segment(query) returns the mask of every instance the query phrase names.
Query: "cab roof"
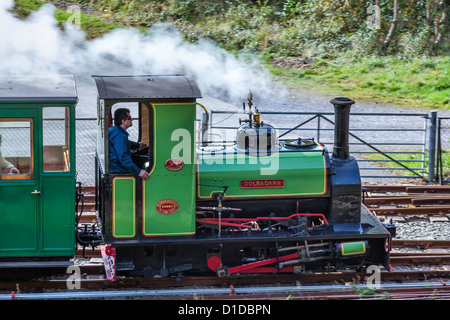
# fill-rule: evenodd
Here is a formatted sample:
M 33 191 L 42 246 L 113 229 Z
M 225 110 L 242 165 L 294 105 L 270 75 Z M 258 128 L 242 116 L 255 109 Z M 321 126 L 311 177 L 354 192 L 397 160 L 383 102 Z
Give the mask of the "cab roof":
M 187 75 L 181 74 L 172 74 L 170 75 L 143 75 L 121 76 L 109 76 L 93 75 L 97 86 L 99 99 L 124 100 L 151 99 L 166 99 L 201 98 L 201 93 L 195 81 Z
M 66 102 L 75 103 L 78 99 L 75 81 L 73 75 L 0 75 L 0 103 L 5 102 L 41 102 L 45 101 Z

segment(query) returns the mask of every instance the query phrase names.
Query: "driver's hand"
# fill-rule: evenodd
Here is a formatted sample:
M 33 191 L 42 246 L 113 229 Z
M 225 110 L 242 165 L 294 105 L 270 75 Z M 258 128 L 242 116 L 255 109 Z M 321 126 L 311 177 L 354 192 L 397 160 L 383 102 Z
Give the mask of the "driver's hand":
M 146 148 L 147 146 L 145 143 L 139 142 L 139 150 Z
M 143 170 L 141 170 L 139 174 L 140 178 L 141 177 L 145 180 L 149 179 L 149 175 L 147 171 Z

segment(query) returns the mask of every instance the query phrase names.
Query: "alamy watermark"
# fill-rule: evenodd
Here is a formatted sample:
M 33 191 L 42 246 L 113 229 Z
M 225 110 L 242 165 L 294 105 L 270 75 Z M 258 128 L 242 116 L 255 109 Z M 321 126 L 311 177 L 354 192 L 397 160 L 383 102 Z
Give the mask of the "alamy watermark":
M 379 6 L 377 5 L 371 5 L 367 8 L 367 12 L 369 15 L 367 21 L 367 25 L 369 29 L 380 29 L 381 27 L 381 10 Z
M 68 266 L 66 273 L 70 274 L 66 282 L 67 288 L 68 289 L 81 289 L 81 270 L 79 266 L 72 265 L 74 266 Z
M 75 5 L 71 5 L 67 7 L 67 13 L 71 14 L 67 20 L 66 21 L 66 28 L 69 29 L 73 29 L 80 30 L 81 28 L 81 10 L 79 6 Z
M 278 173 L 279 169 L 279 148 L 273 140 L 272 135 L 265 129 L 247 129 L 246 133 L 237 136 L 236 143 L 232 146 L 233 150 L 225 150 L 226 141 L 234 141 L 234 135 L 229 137 L 226 132 L 224 136 L 220 136 L 221 140 L 221 147 L 213 148 L 215 147 L 206 148 L 199 153 L 195 155 L 194 161 L 198 164 L 213 165 L 231 165 L 236 164 L 240 165 L 244 164 L 255 165 L 259 166 L 261 175 L 274 175 Z M 171 135 L 171 141 L 177 142 L 171 152 L 171 157 L 180 159 L 186 164 L 191 164 L 193 156 L 192 153 L 192 143 L 194 143 L 190 131 L 186 129 L 181 128 L 173 131 Z M 246 153 L 248 157 L 241 156 Z
M 368 273 L 372 274 L 367 278 L 366 282 L 367 288 L 373 290 L 382 288 L 381 287 L 381 270 L 379 266 L 375 265 L 370 265 L 367 269 L 367 273 Z

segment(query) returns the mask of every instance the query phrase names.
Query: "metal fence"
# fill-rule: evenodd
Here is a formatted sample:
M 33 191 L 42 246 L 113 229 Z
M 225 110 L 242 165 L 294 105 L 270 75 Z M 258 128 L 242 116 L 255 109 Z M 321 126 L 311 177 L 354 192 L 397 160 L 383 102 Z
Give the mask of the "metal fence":
M 351 154 L 356 157 L 359 163 L 363 178 L 424 178 L 430 169 L 425 165 L 430 161 L 427 152 L 429 123 L 432 116 L 426 113 L 350 113 L 350 137 L 349 141 Z M 328 112 L 261 112 L 262 120 L 269 122 L 278 130 L 280 139 L 313 138 L 326 146 L 328 150 L 332 150 L 334 135 L 334 113 Z M 227 111 L 211 111 L 210 122 L 208 129 L 207 139 L 211 141 L 230 141 L 239 123 L 239 119 L 244 119 L 249 116 Z M 434 166 L 431 170 L 434 174 Z
M 449 165 L 450 143 L 450 117 L 439 117 L 437 127 L 437 151 L 436 158 L 437 156 L 436 165 L 436 177 L 440 184 L 450 184 L 450 174 Z

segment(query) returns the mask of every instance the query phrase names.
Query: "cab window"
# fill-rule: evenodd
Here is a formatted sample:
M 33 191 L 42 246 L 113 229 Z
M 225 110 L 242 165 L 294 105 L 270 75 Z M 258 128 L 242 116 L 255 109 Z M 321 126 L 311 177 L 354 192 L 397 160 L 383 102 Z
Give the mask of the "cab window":
M 33 134 L 33 119 L 22 119 L 0 118 L 0 180 L 26 180 L 33 179 L 33 152 L 32 148 Z

